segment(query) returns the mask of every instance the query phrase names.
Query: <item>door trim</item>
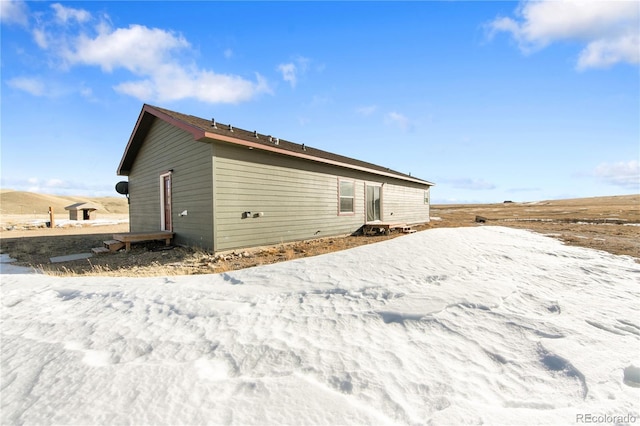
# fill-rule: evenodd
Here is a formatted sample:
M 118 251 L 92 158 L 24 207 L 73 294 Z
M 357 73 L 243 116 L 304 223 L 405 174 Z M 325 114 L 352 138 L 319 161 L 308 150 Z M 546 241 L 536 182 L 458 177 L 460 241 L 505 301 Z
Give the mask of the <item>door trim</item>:
M 383 195 L 383 185 L 379 183 L 365 183 L 365 207 L 364 211 L 365 215 L 365 223 L 376 222 L 382 221 L 383 215 L 383 201 L 382 203 Z M 369 194 L 368 187 L 378 188 L 378 208 L 377 212 L 380 218 L 375 219 L 375 215 L 376 211 L 374 206 L 373 210 L 374 218 L 373 220 L 369 220 L 369 205 L 372 200 L 370 200 Z
M 160 184 L 160 229 L 163 231 L 173 231 L 172 222 L 172 172 L 161 173 L 159 178 Z M 168 194 L 165 187 L 167 180 L 169 184 Z

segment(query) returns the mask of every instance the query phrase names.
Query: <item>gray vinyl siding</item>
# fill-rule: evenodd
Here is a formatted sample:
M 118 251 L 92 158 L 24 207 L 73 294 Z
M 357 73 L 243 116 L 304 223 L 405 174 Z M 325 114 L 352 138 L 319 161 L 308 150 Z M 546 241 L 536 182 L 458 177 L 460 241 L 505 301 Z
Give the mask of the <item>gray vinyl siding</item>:
M 194 141 L 192 135 L 161 120 L 155 120 L 150 129 L 129 174 L 130 203 L 130 227 L 132 232 L 154 232 L 161 229 L 160 175 L 172 169 L 172 220 L 173 230 L 176 234 L 175 244 L 183 244 L 213 250 L 213 214 L 212 148 L 211 144 Z M 183 210 L 187 210 L 187 216 L 178 216 Z
M 315 163 L 255 150 L 242 149 L 225 144 L 216 144 L 214 165 L 215 181 L 215 228 L 216 250 L 226 250 L 235 248 L 265 245 L 291 241 L 352 233 L 362 225 L 363 198 L 355 199 L 355 214 L 338 215 L 338 178 L 335 172 L 331 173 Z M 362 183 L 356 182 L 356 192 L 363 192 Z M 251 212 L 251 217 L 243 219 L 242 212 Z M 262 213 L 261 218 L 252 216 Z M 346 175 L 346 179 L 354 179 Z
M 426 188 L 405 186 L 400 186 L 396 184 L 384 184 L 382 191 L 382 201 L 383 207 L 382 216 L 382 220 L 386 222 L 394 222 L 410 224 L 415 223 L 424 223 L 429 222 L 429 204 L 424 202 Z
M 428 222 L 428 206 L 424 205 L 424 191 L 427 185 L 411 184 L 410 188 L 403 188 L 399 181 L 345 168 L 337 167 L 216 142 L 214 150 L 215 247 L 217 251 L 353 233 L 365 223 L 365 183 L 370 182 L 385 183 L 383 191 L 383 205 L 390 201 L 390 207 L 384 206 L 383 213 L 385 220 L 389 217 L 394 221 Z M 353 181 L 355 185 L 354 213 L 338 215 L 339 197 L 338 193 L 339 179 Z M 243 218 L 243 212 L 252 212 L 249 218 Z M 407 201 L 416 206 L 404 206 Z

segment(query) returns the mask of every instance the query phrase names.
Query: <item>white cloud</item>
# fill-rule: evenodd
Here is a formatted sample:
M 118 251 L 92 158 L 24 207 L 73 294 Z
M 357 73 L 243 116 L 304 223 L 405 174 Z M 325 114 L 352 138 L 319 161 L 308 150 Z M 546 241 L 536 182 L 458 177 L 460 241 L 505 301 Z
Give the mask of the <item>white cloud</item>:
M 310 64 L 311 60 L 308 58 L 302 56 L 298 56 L 292 62 L 280 64 L 278 65 L 277 69 L 282 75 L 283 80 L 289 83 L 293 89 L 296 87 L 298 82 L 298 78 L 302 75 L 306 74 Z
M 454 188 L 458 189 L 477 190 L 491 190 L 496 188 L 495 185 L 482 179 L 460 178 L 456 179 L 445 179 L 441 180 L 441 182 L 449 184 Z
M 272 93 L 266 80 L 256 72 L 253 80 L 236 75 L 217 73 L 209 69 L 200 68 L 188 58 L 192 49 L 190 43 L 180 34 L 162 29 L 133 24 L 122 28 L 113 28 L 106 18 L 96 20 L 85 10 L 66 7 L 56 3 L 51 6 L 55 17 L 41 18 L 38 27 L 32 30 L 33 37 L 40 48 L 50 53 L 66 67 L 82 65 L 95 66 L 108 73 L 118 70 L 127 70 L 133 77 L 115 84 L 113 88 L 120 93 L 135 97 L 143 101 L 172 101 L 190 98 L 210 103 L 236 103 L 249 100 L 261 93 Z M 86 87 L 82 89 L 83 95 L 87 93 Z M 70 27 L 70 23 L 78 23 Z
M 545 47 L 554 42 L 568 40 L 586 43 L 578 58 L 577 69 L 606 67 L 623 62 L 635 64 L 640 62 L 640 11 L 637 1 L 559 0 L 524 1 L 516 11 L 517 18 L 503 17 L 497 18 L 488 25 L 490 36 L 500 32 L 506 32 L 512 35 L 525 54 Z
M 277 69 L 281 72 L 283 80 L 289 83 L 293 89 L 297 84 L 297 66 L 293 63 L 287 63 L 285 64 L 280 64 Z
M 93 91 L 83 83 L 77 81 L 70 83 L 63 83 L 39 77 L 29 76 L 23 76 L 10 79 L 6 82 L 8 86 L 14 89 L 23 91 L 37 97 L 44 97 L 55 98 L 77 94 L 83 97 L 93 100 Z
M 32 35 L 37 45 L 42 49 L 48 49 L 49 47 L 49 38 L 48 34 L 45 30 L 40 28 L 37 28 L 32 31 Z
M 79 91 L 81 95 L 82 96 L 86 98 L 92 98 L 93 94 L 93 92 L 91 88 L 83 87 L 81 87 Z
M 513 193 L 526 192 L 534 192 L 541 191 L 541 188 L 537 187 L 520 187 L 516 188 L 511 188 L 507 189 L 507 192 Z
M 581 70 L 588 68 L 598 68 L 609 67 L 619 62 L 640 63 L 640 45 L 638 33 L 634 35 L 629 35 L 610 40 L 598 40 L 591 43 L 581 52 L 577 64 L 577 68 Z
M 45 182 L 44 186 L 50 188 L 54 188 L 64 186 L 68 184 L 66 183 L 62 179 L 54 178 L 50 178 Z
M 171 101 L 192 98 L 211 103 L 236 103 L 249 100 L 259 93 L 269 93 L 270 89 L 265 79 L 257 73 L 255 82 L 235 75 L 219 74 L 196 66 L 180 63 L 172 56 L 191 46 L 184 37 L 164 30 L 132 24 L 129 28 L 109 29 L 104 30 L 94 38 L 83 36 L 77 39 L 72 51 L 66 57 L 71 62 L 98 66 L 108 72 L 118 68 L 124 68 L 143 79 L 125 82 L 115 85 L 116 91 L 133 96 L 141 100 Z
M 255 83 L 237 76 L 217 74 L 210 71 L 196 69 L 189 71 L 179 67 L 166 66 L 153 73 L 150 78 L 141 80 L 122 83 L 113 88 L 117 91 L 135 97 L 141 100 L 154 99 L 161 101 L 173 101 L 188 98 L 193 98 L 203 102 L 216 103 L 236 103 L 249 100 L 259 93 L 270 93 L 270 89 L 265 79 L 257 73 Z
M 24 1 L 4 0 L 0 0 L 0 22 L 10 24 L 17 24 L 23 26 L 28 26 L 28 9 L 26 4 Z
M 136 74 L 152 74 L 157 67 L 176 65 L 171 63 L 170 54 L 191 46 L 183 37 L 164 30 L 137 25 L 131 25 L 127 28 L 102 28 L 100 33 L 94 38 L 83 34 L 73 41 L 69 51 L 62 52 L 67 60 L 74 65 L 78 63 L 98 66 L 105 71 L 110 72 L 117 68 L 124 68 Z
M 27 77 L 17 77 L 7 81 L 7 84 L 12 88 L 24 91 L 34 96 L 44 96 L 46 93 L 46 89 L 45 85 L 43 81 L 37 78 Z
M 46 194 L 82 196 L 116 196 L 119 195 L 115 192 L 113 183 L 109 181 L 105 182 L 80 183 L 57 178 L 32 177 L 25 179 L 8 179 L 3 176 L 0 179 L 0 187 L 7 189 L 8 188 L 19 191 L 25 191 Z
M 64 23 L 74 20 L 80 23 L 89 21 L 91 17 L 90 13 L 84 10 L 80 9 L 76 9 L 63 6 L 60 3 L 56 3 L 50 6 L 55 12 L 56 18 L 59 22 Z
M 331 104 L 333 101 L 331 97 L 327 95 L 313 95 L 310 102 L 306 105 L 313 108 L 320 107 Z
M 311 120 L 309 118 L 305 117 L 298 117 L 297 121 L 300 126 L 304 126 L 308 124 Z
M 385 121 L 387 124 L 396 125 L 404 131 L 409 130 L 411 126 L 411 122 L 407 117 L 402 114 L 395 112 L 389 112 L 385 117 Z
M 594 175 L 606 183 L 627 189 L 638 190 L 640 189 L 640 162 L 636 160 L 626 162 L 608 163 L 603 163 L 597 166 L 594 171 Z
M 27 181 L 16 180 L 10 181 L 9 185 L 13 189 L 20 190 L 24 190 L 30 192 L 49 192 L 64 188 L 69 185 L 62 180 L 57 178 L 49 178 L 43 181 L 39 178 L 35 177 L 31 177 L 25 180 Z
M 360 115 L 365 116 L 369 116 L 376 112 L 378 108 L 377 105 L 366 105 L 368 106 L 363 106 L 356 109 L 356 112 Z

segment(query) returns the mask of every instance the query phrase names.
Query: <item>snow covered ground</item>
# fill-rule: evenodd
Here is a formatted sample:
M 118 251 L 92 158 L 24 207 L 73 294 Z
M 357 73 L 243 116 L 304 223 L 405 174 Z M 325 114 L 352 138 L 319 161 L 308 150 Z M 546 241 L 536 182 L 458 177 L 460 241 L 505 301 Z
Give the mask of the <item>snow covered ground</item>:
M 68 219 L 68 214 L 55 214 L 55 228 L 101 227 L 102 226 L 126 224 L 130 222 L 128 214 L 101 213 L 97 219 L 81 221 Z M 51 217 L 47 214 L 2 214 L 0 217 L 0 227 L 9 230 L 24 229 L 47 228 Z
M 630 258 L 561 244 L 556 240 L 522 230 L 496 227 L 430 230 L 337 253 L 215 275 L 148 278 L 61 278 L 22 273 L 2 275 L 1 424 L 547 424 L 579 424 L 588 418 L 640 424 L 640 322 L 638 317 L 640 266 Z

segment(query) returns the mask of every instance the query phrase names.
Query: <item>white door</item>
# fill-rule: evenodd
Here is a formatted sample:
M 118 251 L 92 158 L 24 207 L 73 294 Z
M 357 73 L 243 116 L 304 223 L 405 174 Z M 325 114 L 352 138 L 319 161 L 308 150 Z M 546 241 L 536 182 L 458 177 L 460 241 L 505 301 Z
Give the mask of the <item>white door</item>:
M 161 175 L 161 230 L 166 231 L 172 231 L 172 209 L 171 194 L 172 190 L 171 173 Z
M 366 221 L 368 222 L 377 221 L 381 220 L 381 186 L 367 185 L 366 188 Z

